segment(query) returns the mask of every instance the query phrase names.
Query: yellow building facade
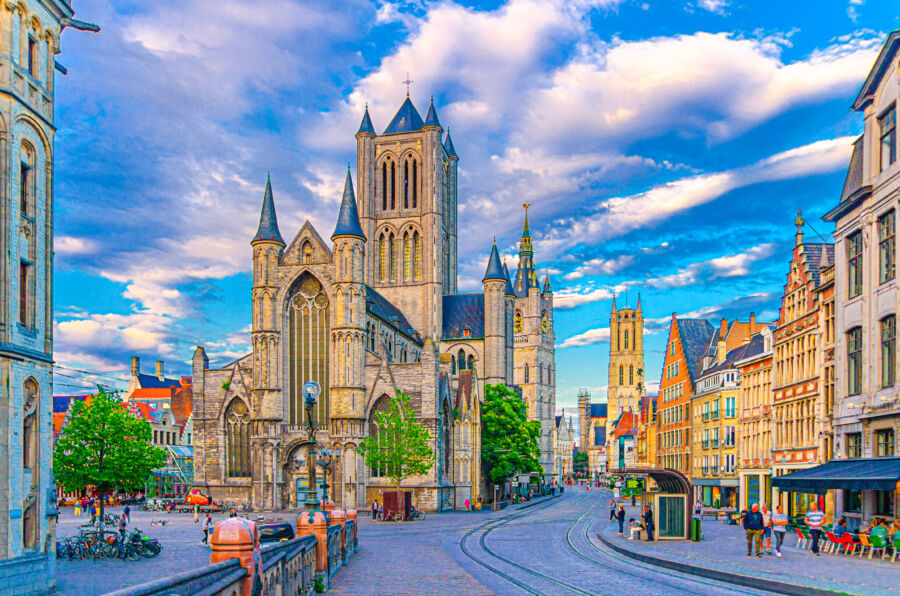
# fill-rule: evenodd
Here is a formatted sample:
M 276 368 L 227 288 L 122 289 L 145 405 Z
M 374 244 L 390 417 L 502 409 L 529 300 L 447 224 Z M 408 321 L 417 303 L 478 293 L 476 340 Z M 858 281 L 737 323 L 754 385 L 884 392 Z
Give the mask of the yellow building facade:
M 739 508 L 743 510 L 755 503 L 771 503 L 771 461 L 772 435 L 771 428 L 772 406 L 772 369 L 774 340 L 772 330 L 767 328 L 752 337 L 742 359 L 735 362 L 740 375 L 739 401 L 738 473 L 739 483 Z

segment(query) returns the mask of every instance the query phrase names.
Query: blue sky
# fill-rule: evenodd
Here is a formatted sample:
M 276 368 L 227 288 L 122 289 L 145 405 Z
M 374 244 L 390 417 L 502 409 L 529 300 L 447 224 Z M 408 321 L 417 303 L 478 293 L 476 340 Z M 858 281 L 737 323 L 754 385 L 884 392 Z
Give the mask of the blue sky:
M 341 2 L 160 0 L 155 2 L 78 0 L 78 18 L 102 25 L 101 35 L 66 31 L 60 60 L 70 72 L 57 80 L 55 354 L 61 368 L 56 393 L 72 393 L 89 378 L 113 384 L 127 374 L 130 355 L 166 360 L 169 373 L 187 375 L 193 346 L 203 343 L 215 364 L 247 353 L 250 312 L 250 239 L 255 231 L 267 170 L 271 175 L 282 235 L 292 237 L 307 218 L 326 236 L 334 224 L 347 161 L 355 162 L 355 131 L 367 102 L 376 128 L 383 129 L 402 101 L 407 71 L 413 80 L 411 96 L 423 114 L 431 95 L 460 155 L 460 287 L 476 292 L 494 233 L 506 256 L 515 254 L 523 202 L 529 202 L 538 268 L 550 274 L 556 294 L 557 405 L 573 406 L 578 386 L 605 396 L 610 298 L 615 291 L 633 305 L 641 292 L 646 324 L 646 367 L 650 390 L 657 385 L 670 315 L 774 319 L 790 253 L 797 209 L 804 209 L 808 237 L 832 231 L 820 218 L 838 199 L 853 138 L 861 132 L 861 117 L 848 108 L 888 32 L 900 27 L 896 4 L 888 0 L 760 1 L 515 0 L 487 2 Z M 93 378 L 70 369 L 98 371 Z

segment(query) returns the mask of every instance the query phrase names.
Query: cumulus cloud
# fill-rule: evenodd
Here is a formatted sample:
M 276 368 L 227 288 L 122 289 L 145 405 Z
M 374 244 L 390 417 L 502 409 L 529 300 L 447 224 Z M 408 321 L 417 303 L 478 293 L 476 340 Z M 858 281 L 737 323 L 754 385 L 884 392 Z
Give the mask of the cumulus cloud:
M 633 255 L 620 255 L 612 259 L 595 258 L 587 261 L 573 271 L 563 276 L 563 279 L 570 281 L 580 279 L 586 276 L 605 275 L 613 275 L 631 265 L 635 259 Z
M 776 246 L 774 243 L 766 243 L 751 248 L 743 252 L 719 257 L 702 262 L 692 264 L 673 274 L 650 279 L 644 282 L 647 286 L 660 289 L 682 287 L 705 283 L 719 278 L 743 276 L 750 274 L 750 267 L 754 262 L 766 259 L 774 254 Z
M 609 327 L 592 329 L 568 338 L 555 347 L 562 348 L 582 346 L 588 345 L 600 342 L 609 342 L 610 332 Z

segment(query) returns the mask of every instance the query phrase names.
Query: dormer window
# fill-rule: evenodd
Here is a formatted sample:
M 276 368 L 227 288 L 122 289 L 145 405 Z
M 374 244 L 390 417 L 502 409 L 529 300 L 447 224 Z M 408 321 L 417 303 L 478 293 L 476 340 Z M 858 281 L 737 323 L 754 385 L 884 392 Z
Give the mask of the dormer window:
M 470 337 L 471 333 L 471 328 L 467 325 L 463 327 L 463 337 Z
M 880 141 L 880 172 L 886 169 L 896 161 L 897 146 L 896 133 L 896 105 L 893 105 L 878 118 Z

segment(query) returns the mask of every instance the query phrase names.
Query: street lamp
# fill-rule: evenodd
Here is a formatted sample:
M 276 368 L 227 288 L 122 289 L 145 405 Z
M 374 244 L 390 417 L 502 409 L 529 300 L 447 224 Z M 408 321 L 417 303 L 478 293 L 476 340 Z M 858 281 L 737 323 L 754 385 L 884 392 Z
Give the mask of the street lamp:
M 307 430 L 309 441 L 307 456 L 308 486 L 307 497 L 305 505 L 309 513 L 311 522 L 315 512 L 321 510 L 316 487 L 316 422 L 313 415 L 314 409 L 321 391 L 320 385 L 314 381 L 306 381 L 302 388 L 306 413 Z M 323 512 L 327 523 L 327 513 Z
M 328 483 L 329 473 L 332 473 L 332 479 L 333 477 L 333 467 L 341 455 L 339 450 L 335 449 L 324 448 L 317 453 L 322 458 L 318 463 L 323 469 L 323 489 L 324 491 L 323 498 L 326 502 L 328 499 L 328 491 L 329 485 Z

